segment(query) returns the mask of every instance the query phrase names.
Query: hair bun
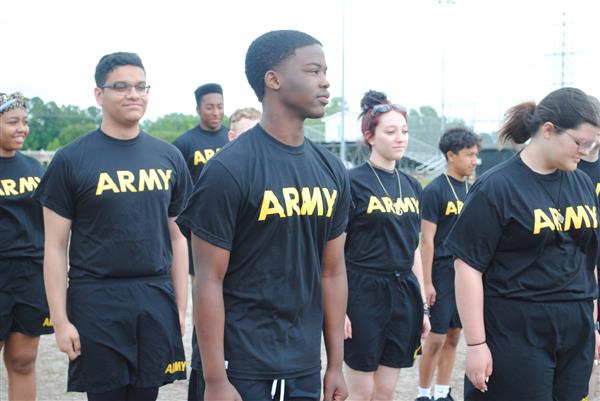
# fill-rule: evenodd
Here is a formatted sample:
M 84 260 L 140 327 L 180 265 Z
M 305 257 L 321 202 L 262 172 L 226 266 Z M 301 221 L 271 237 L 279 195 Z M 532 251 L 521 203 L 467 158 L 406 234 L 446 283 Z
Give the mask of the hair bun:
M 365 94 L 361 100 L 360 104 L 363 115 L 365 113 L 374 106 L 380 104 L 384 104 L 388 103 L 387 96 L 382 92 L 372 90 L 368 90 Z

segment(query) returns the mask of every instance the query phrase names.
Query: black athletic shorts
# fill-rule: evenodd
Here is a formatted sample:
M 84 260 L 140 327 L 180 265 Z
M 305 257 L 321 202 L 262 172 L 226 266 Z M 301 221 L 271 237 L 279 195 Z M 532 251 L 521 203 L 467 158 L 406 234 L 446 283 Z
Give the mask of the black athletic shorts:
M 174 381 L 186 378 L 186 364 L 177 309 L 171 280 L 169 276 L 159 276 L 125 279 L 108 279 L 70 283 L 67 294 L 67 308 L 70 321 L 78 330 L 81 343 L 81 355 L 69 364 L 68 391 L 79 391 L 102 393 L 129 385 L 140 388 L 161 386 Z
M 465 401 L 482 400 L 509 401 L 579 401 L 584 399 L 588 392 L 588 384 L 593 364 L 595 335 L 594 330 L 592 301 L 572 302 L 537 303 L 486 297 L 484 303 L 484 317 L 487 343 L 493 357 L 493 372 L 489 379 L 487 393 L 482 393 L 473 387 L 469 380 L 465 377 Z
M 18 332 L 31 337 L 37 337 L 43 334 L 53 333 L 53 329 L 49 314 L 43 279 L 43 268 L 41 260 L 23 259 L 12 259 L 8 260 L 0 260 L 0 341 L 5 341 L 11 332 Z
M 281 380 L 254 380 L 229 378 L 229 380 L 236 389 L 244 401 L 276 401 L 280 400 L 291 401 L 319 401 L 321 393 L 321 382 L 320 371 L 316 373 L 296 378 Z M 192 369 L 190 375 L 188 393 L 188 401 L 204 401 L 205 382 L 201 371 L 196 369 Z
M 189 266 L 188 264 L 189 270 L 189 274 L 193 276 L 194 276 L 195 272 L 194 271 L 193 259 L 192 248 L 192 243 L 191 239 L 187 239 L 187 244 L 188 256 Z
M 392 273 L 379 273 L 353 267 L 347 270 L 349 286 L 349 293 L 347 313 L 352 325 L 352 338 L 344 341 L 345 362 L 351 368 L 358 371 L 373 372 L 381 365 L 393 368 L 403 368 L 412 366 L 420 348 L 423 319 L 423 304 L 418 281 L 412 270 Z
M 431 314 L 430 318 L 431 328 L 431 332 L 438 334 L 447 334 L 449 328 L 462 328 L 455 300 L 455 288 L 454 281 L 455 277 L 454 262 L 452 257 L 448 257 L 434 260 L 432 271 L 432 279 L 433 285 L 436 291 L 436 301 L 430 310 Z

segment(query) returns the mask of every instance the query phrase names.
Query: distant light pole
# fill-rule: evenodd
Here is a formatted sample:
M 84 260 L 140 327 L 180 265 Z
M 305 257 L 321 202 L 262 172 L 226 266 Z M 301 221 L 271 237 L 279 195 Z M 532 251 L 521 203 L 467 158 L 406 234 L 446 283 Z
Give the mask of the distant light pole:
M 440 121 L 441 125 L 440 127 L 442 133 L 445 129 L 446 122 L 445 109 L 445 59 L 446 49 L 445 32 L 442 32 L 442 47 L 441 76 L 441 116 Z M 455 0 L 438 0 L 438 4 L 455 4 Z M 441 19 L 445 20 L 444 18 Z
M 346 163 L 346 154 L 345 131 L 345 4 L 345 0 L 342 0 L 342 50 L 341 73 L 341 110 L 340 117 L 341 115 L 340 134 L 340 158 L 345 165 Z

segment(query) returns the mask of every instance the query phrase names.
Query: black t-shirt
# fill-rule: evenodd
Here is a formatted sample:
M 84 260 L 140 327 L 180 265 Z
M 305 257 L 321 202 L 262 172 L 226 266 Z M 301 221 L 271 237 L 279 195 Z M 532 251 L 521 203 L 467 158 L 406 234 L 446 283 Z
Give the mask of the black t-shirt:
M 578 168 L 587 174 L 590 178 L 594 187 L 595 193 L 598 196 L 600 196 L 600 158 L 594 162 L 588 162 L 584 160 L 580 160 L 578 164 Z
M 600 198 L 600 158 L 594 162 L 588 162 L 584 160 L 580 160 L 578 164 L 578 168 L 587 174 L 590 178 L 594 187 L 596 196 Z M 599 256 L 597 263 L 598 266 L 600 266 L 600 251 Z
M 483 274 L 484 295 L 538 302 L 591 300 L 596 297 L 595 263 L 598 249 L 598 201 L 594 194 L 590 179 L 581 171 L 567 172 L 558 171 L 547 175 L 537 174 L 524 164 L 518 154 L 479 178 L 470 191 L 462 211 L 448 238 L 447 245 L 452 253 Z M 560 214 L 564 220 L 562 224 Z
M 42 210 L 40 206 L 31 196 L 38 185 L 43 174 L 43 169 L 38 161 L 17 151 L 15 157 L 5 158 L 0 158 L 0 260 L 22 258 L 43 259 L 44 238 Z
M 230 251 L 229 267 L 223 283 L 225 314 L 224 348 L 230 377 L 250 379 L 266 379 L 298 377 L 319 371 L 322 323 L 321 263 L 326 243 L 342 234 L 346 228 L 350 196 L 348 175 L 340 160 L 322 147 L 306 139 L 301 146 L 293 147 L 282 144 L 257 125 L 217 154 L 206 167 L 197 184 L 186 208 L 176 221 L 185 229 L 190 229 L 198 237 L 216 246 Z M 193 357 L 192 367 L 201 369 Z
M 193 184 L 197 181 L 203 168 L 206 164 L 224 145 L 228 143 L 228 129 L 222 125 L 216 132 L 205 131 L 199 125 L 186 132 L 176 139 L 173 143 L 182 153 L 192 177 Z
M 96 279 L 117 277 L 138 277 L 167 274 L 171 266 L 172 254 L 168 223 L 168 217 L 175 217 L 181 212 L 191 191 L 192 183 L 184 161 L 179 152 L 174 146 L 142 132 L 136 138 L 129 140 L 115 139 L 98 130 L 79 138 L 56 153 L 34 196 L 44 206 L 72 221 L 70 249 L 69 279 L 91 278 Z
M 445 242 L 452 227 L 461 211 L 465 199 L 468 191 L 468 186 L 466 181 L 459 181 L 452 177 L 442 174 L 430 182 L 423 190 L 422 207 L 422 218 L 437 225 L 434 240 L 434 260 L 452 256 L 451 252 L 445 247 Z M 448 182 L 448 178 L 454 190 L 453 192 Z
M 419 183 L 413 178 L 401 172 L 391 173 L 375 168 L 371 169 L 369 164 L 365 163 L 349 171 L 353 206 L 350 213 L 345 250 L 346 263 L 350 267 L 364 268 L 384 272 L 411 270 L 414 262 L 414 254 L 418 244 L 420 228 L 420 205 L 422 189 Z M 398 178 L 400 181 L 402 200 L 398 186 Z M 381 185 L 385 186 L 388 197 Z M 381 180 L 380 184 L 375 175 Z

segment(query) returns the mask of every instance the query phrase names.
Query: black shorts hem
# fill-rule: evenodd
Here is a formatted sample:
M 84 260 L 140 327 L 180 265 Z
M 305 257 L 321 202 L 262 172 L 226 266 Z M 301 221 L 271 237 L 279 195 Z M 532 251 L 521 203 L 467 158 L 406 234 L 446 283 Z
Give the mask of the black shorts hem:
M 401 369 L 402 368 L 409 368 L 413 366 L 415 361 L 414 359 L 410 360 L 407 360 L 398 362 L 394 362 L 380 361 L 380 365 L 391 368 Z
M 46 328 L 48 329 L 32 330 L 27 330 L 17 329 L 11 330 L 8 334 L 15 332 L 25 335 L 25 336 L 37 338 L 43 335 L 47 335 L 55 333 L 53 328 Z M 0 341 L 2 341 L 6 340 L 6 338 L 2 339 L 0 337 Z

